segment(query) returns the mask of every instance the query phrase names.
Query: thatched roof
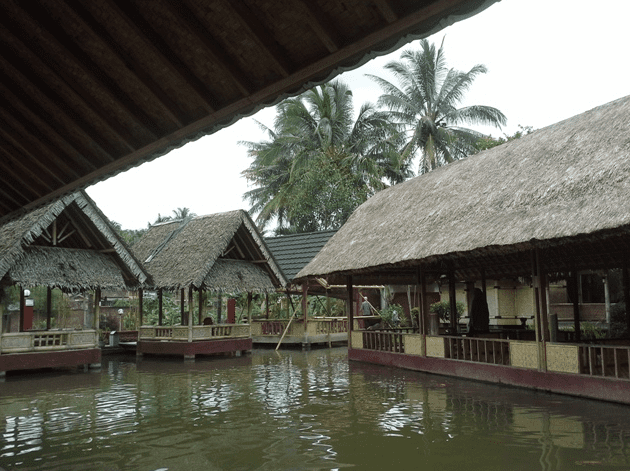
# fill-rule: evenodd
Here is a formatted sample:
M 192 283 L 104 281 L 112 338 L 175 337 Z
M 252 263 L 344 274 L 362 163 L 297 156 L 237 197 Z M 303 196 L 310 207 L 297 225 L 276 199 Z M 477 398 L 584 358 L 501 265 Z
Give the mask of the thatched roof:
M 143 283 L 147 277 L 146 273 L 109 221 L 84 192 L 77 192 L 28 213 L 22 217 L 0 226 L 0 278 L 9 283 L 24 283 L 32 286 L 36 284 L 60 288 L 68 291 L 101 287 L 133 288 Z
M 100 288 L 110 289 L 125 286 L 125 282 L 120 269 L 111 257 L 97 251 L 81 249 L 72 249 L 56 247 L 27 247 L 22 258 L 9 271 L 9 276 L 12 281 L 24 287 L 47 286 L 64 290 L 90 290 Z
M 228 212 L 191 218 L 154 225 L 147 232 L 133 247 L 134 254 L 142 261 L 150 274 L 152 287 L 170 290 L 174 290 L 191 286 L 208 290 L 245 291 L 265 291 L 286 285 L 285 278 L 249 215 L 243 210 Z M 218 270 L 229 265 L 216 265 L 220 259 L 233 259 L 243 261 L 251 265 L 248 270 L 247 283 L 239 278 L 233 268 L 226 269 L 222 275 Z M 260 273 L 256 266 L 262 268 L 268 280 L 263 283 L 259 283 Z M 238 281 L 228 289 L 232 280 Z
M 493 4 L 496 0 L 273 0 L 61 1 L 31 2 L 4 0 L 0 2 L 0 18 L 4 19 L 0 34 L 0 84 L 0 133 L 3 143 L 3 156 L 0 160 L 0 217 L 11 217 L 154 158 L 226 126 L 239 119 L 362 64 L 376 56 L 391 52 L 415 39 L 428 36 Z
M 312 261 L 298 274 L 298 278 L 326 275 L 330 277 L 390 270 L 391 274 L 408 267 L 447 265 L 464 268 L 473 262 L 490 270 L 500 270 L 499 265 L 519 264 L 527 270 L 530 248 L 549 248 L 546 261 L 549 267 L 578 266 L 582 263 L 601 264 L 620 263 L 621 255 L 629 250 L 630 213 L 628 203 L 630 196 L 630 97 L 625 97 L 582 114 L 392 187 L 377 194 L 358 208 L 347 222 Z
M 277 290 L 268 274 L 263 268 L 245 260 L 229 259 L 217 259 L 205 278 L 203 284 L 210 289 L 214 291 L 233 292 L 272 292 Z

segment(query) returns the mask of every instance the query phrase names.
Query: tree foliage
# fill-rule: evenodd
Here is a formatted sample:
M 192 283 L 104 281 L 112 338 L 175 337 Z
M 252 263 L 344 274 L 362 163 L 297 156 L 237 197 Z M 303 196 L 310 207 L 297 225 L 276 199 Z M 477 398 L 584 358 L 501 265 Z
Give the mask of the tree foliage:
M 512 135 L 505 134 L 495 139 L 493 136 L 484 136 L 478 140 L 475 146 L 477 152 L 489 149 L 500 145 L 513 140 L 518 139 L 525 135 L 529 134 L 533 132 L 533 127 L 529 126 L 523 126 L 519 125 L 519 130 Z
M 462 126 L 476 124 L 497 126 L 506 125 L 506 117 L 498 110 L 492 107 L 476 105 L 457 108 L 477 76 L 487 72 L 485 65 L 476 65 L 467 72 L 447 68 L 443 44 L 437 50 L 435 45 L 424 39 L 420 41 L 420 50 L 407 50 L 402 53 L 401 60 L 390 62 L 384 67 L 395 76 L 397 84 L 376 76 L 369 75 L 382 89 L 384 93 L 378 100 L 378 104 L 389 110 L 389 117 L 394 124 L 403 128 L 407 134 L 401 152 L 403 162 L 420 156 L 419 172 L 423 173 L 467 156 L 477 151 L 475 145 L 482 136 L 479 132 Z
M 242 142 L 248 149 L 253 161 L 243 174 L 254 188 L 246 193 L 245 197 L 251 204 L 251 212 L 257 215 L 257 222 L 263 227 L 273 219 L 277 220 L 276 232 L 303 232 L 340 227 L 354 209 L 368 197 L 390 184 L 402 181 L 410 175 L 408 166 L 401 165 L 397 151 L 400 135 L 384 114 L 370 104 L 363 104 L 355 119 L 351 92 L 343 82 L 335 81 L 312 89 L 297 97 L 286 100 L 278 106 L 273 129 L 261 124 L 261 128 L 266 132 L 268 139 L 261 142 Z

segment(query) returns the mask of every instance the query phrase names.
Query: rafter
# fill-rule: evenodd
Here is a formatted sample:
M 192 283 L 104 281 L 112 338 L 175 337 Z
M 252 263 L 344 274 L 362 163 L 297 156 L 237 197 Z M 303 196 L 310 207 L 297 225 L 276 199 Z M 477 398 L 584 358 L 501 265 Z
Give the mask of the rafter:
M 153 96 L 163 110 L 176 125 L 180 127 L 184 124 L 180 117 L 182 113 L 181 109 L 150 75 L 139 65 L 137 61 L 126 52 L 111 35 L 92 15 L 81 2 L 74 2 L 71 9 L 67 6 L 67 2 L 63 0 L 63 3 L 69 11 L 73 11 L 85 28 L 89 31 L 110 50 L 111 54 L 119 60 L 124 66 Z
M 307 17 L 309 25 L 330 53 L 336 52 L 340 47 L 337 32 L 330 26 L 332 22 L 324 13 L 314 5 L 314 2 L 307 0 L 298 0 Z
M 212 61 L 222 68 L 243 96 L 249 96 L 252 92 L 252 84 L 243 72 L 227 54 L 222 46 L 219 45 L 216 39 L 211 36 L 209 28 L 201 22 L 185 2 L 182 2 L 175 5 L 172 1 L 169 0 L 160 2 L 170 13 L 181 21 L 186 27 L 188 31 L 195 35 L 196 39 L 205 46 L 207 54 L 211 57 Z
M 273 64 L 282 77 L 288 77 L 292 72 L 294 68 L 291 64 L 285 52 L 280 47 L 271 34 L 264 25 L 248 7 L 241 2 L 224 1 L 224 3 L 238 18 L 242 26 L 254 42 L 256 42 Z
M 105 2 L 126 24 L 151 50 L 154 55 L 176 75 L 180 77 L 187 85 L 191 89 L 197 94 L 201 104 L 206 110 L 211 113 L 215 111 L 217 107 L 217 100 L 208 89 L 205 84 L 201 81 L 179 57 L 159 34 L 155 31 L 151 25 L 138 11 L 129 1 L 105 0 Z

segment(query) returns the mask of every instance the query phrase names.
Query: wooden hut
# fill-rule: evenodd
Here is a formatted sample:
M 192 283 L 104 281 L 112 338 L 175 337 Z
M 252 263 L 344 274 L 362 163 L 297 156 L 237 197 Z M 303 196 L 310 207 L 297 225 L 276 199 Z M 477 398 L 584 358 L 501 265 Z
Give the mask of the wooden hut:
M 0 315 L 0 374 L 12 370 L 81 365 L 99 365 L 101 352 L 98 346 L 98 310 L 100 289 L 126 288 L 135 290 L 147 279 L 146 273 L 108 220 L 84 192 L 77 192 L 33 211 L 0 227 L 0 286 L 3 292 L 10 285 L 20 285 L 20 304 L 19 325 L 15 332 L 6 332 L 1 323 L 6 316 Z M 51 295 L 53 288 L 68 293 L 95 291 L 93 312 L 73 328 L 51 329 Z M 47 286 L 46 328 L 32 328 L 32 307 L 23 295 L 25 288 Z
M 549 277 L 573 279 L 583 270 L 622 270 L 625 302 L 630 298 L 629 264 L 630 252 L 630 142 L 630 97 L 628 96 L 382 191 L 360 206 L 317 256 L 297 275 L 297 281 L 325 276 L 330 283 L 345 283 L 350 290 L 357 283 L 415 284 L 419 286 L 421 319 L 419 333 L 408 334 L 356 331 L 350 335 L 349 359 L 366 361 L 609 400 L 630 403 L 630 350 L 628 339 L 592 340 L 573 338 L 573 342 L 553 341 L 552 312 L 548 312 L 547 290 Z M 427 286 L 433 282 L 446 286 L 452 312 L 455 301 L 455 284 L 464 283 L 471 294 L 476 287 L 487 295 L 479 299 L 490 301 L 489 291 L 502 286 L 488 286 L 488 281 L 504 280 L 527 287 L 526 296 L 512 298 L 503 315 L 533 317 L 533 329 L 521 338 L 505 332 L 492 335 L 485 328 L 473 335 L 463 335 L 454 324 L 448 326 L 450 334 L 440 336 L 429 325 Z M 580 331 L 580 305 L 573 296 L 575 335 Z M 355 315 L 350 305 L 349 316 Z
M 154 225 L 133 247 L 134 254 L 143 262 L 150 275 L 150 280 L 147 286 L 157 291 L 159 299 L 164 291 L 179 292 L 181 297 L 181 324 L 173 326 L 162 326 L 162 316 L 160 311 L 157 325 L 141 327 L 137 349 L 138 354 L 161 354 L 182 355 L 186 358 L 192 358 L 196 355 L 244 351 L 251 350 L 252 342 L 249 324 L 222 323 L 217 325 L 204 325 L 204 313 L 203 292 L 240 293 L 260 293 L 272 292 L 285 286 L 287 282 L 260 234 L 247 212 L 240 210 L 172 221 Z M 193 306 L 193 290 L 198 293 L 197 313 L 184 311 L 184 300 L 187 290 L 189 306 Z

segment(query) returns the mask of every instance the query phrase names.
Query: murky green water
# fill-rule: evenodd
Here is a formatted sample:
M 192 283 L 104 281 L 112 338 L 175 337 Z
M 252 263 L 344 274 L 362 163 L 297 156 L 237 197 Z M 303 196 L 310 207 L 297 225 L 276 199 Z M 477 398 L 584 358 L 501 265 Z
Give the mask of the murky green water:
M 403 469 L 426 470 L 573 470 L 630 469 L 630 407 L 620 406 L 476 383 L 347 361 L 346 349 L 297 352 L 255 351 L 252 355 L 233 359 L 203 359 L 189 364 L 177 359 L 167 360 L 105 357 L 101 372 L 53 372 L 8 377 L 0 386 L 0 468 L 40 470 L 322 470 L 349 468 L 365 470 Z

